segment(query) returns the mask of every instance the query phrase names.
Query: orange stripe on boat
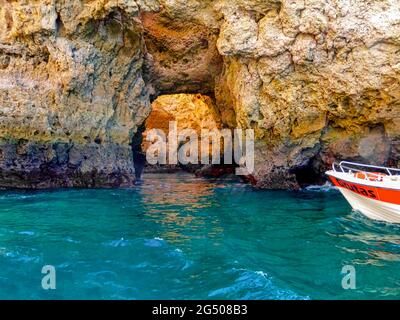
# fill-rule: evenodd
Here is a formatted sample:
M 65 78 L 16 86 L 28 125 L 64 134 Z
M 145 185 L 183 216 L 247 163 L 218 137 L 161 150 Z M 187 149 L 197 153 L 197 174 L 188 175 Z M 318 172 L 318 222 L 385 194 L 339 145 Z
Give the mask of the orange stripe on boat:
M 362 196 L 368 198 L 394 204 L 400 205 L 400 190 L 390 189 L 377 187 L 373 187 L 360 184 L 357 184 L 336 178 L 335 177 L 329 176 L 330 179 L 335 186 L 340 188 L 344 188 Z

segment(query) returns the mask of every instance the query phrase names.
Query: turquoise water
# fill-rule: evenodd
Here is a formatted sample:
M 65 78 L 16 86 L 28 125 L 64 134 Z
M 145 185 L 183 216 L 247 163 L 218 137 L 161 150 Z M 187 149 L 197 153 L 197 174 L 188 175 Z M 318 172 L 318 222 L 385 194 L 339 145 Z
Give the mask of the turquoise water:
M 145 183 L 133 190 L 67 190 L 31 192 L 25 191 L 0 191 L 0 299 L 211 299 L 361 299 L 400 298 L 400 227 L 371 221 L 352 211 L 337 191 L 322 188 L 311 191 L 292 192 L 276 191 L 256 191 L 247 186 L 233 182 L 212 182 L 185 175 L 154 175 L 146 177 Z M 56 290 L 45 291 L 41 287 L 41 270 L 44 265 L 53 265 L 56 269 Z M 356 290 L 344 290 L 341 286 L 343 265 L 353 265 L 356 270 Z

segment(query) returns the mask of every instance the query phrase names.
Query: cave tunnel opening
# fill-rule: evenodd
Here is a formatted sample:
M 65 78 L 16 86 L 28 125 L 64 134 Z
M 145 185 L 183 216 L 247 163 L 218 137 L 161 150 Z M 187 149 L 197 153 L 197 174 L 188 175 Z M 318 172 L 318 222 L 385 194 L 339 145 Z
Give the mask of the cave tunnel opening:
M 200 93 L 175 93 L 173 94 L 162 94 L 152 101 L 152 109 L 148 117 L 132 138 L 132 147 L 135 169 L 141 172 L 152 173 L 186 171 L 193 173 L 200 176 L 215 178 L 234 173 L 235 165 L 224 165 L 223 155 L 221 155 L 221 165 L 211 165 L 212 153 L 212 148 L 210 145 L 209 152 L 210 165 L 201 164 L 201 134 L 202 130 L 209 130 L 210 132 L 216 129 L 218 130 L 224 127 L 221 117 L 213 96 Z M 199 137 L 198 162 L 193 164 L 169 164 L 171 163 L 152 165 L 148 164 L 146 160 L 146 154 L 152 143 L 147 140 L 149 132 L 154 129 L 160 130 L 164 133 L 168 140 L 171 122 L 176 123 L 178 132 L 188 129 L 194 130 Z M 181 141 L 178 149 L 184 143 Z

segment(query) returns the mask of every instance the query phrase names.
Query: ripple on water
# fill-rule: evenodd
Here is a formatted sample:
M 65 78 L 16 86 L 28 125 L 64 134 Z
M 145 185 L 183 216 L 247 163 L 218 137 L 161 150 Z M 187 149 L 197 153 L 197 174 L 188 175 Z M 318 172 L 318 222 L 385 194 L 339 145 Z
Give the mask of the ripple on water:
M 323 185 L 312 185 L 305 188 L 305 190 L 309 191 L 320 192 L 324 192 L 337 191 L 337 188 L 329 182 L 327 182 Z
M 148 247 L 162 247 L 164 244 L 164 240 L 161 238 L 155 237 L 157 238 L 151 239 L 147 239 L 144 241 L 144 245 Z
M 81 242 L 81 241 L 73 239 L 74 238 L 68 237 L 66 237 L 62 239 L 65 241 L 65 242 L 77 244 Z
M 23 235 L 31 236 L 35 235 L 35 232 L 31 231 L 22 231 L 18 232 L 18 234 Z
M 271 299 L 294 300 L 302 300 L 309 299 L 309 297 L 303 297 L 290 290 L 280 288 L 274 283 L 272 278 L 262 271 L 255 271 L 244 269 L 240 269 L 232 268 L 229 273 L 235 274 L 236 278 L 230 286 L 214 290 L 208 294 L 208 298 L 238 299 Z
M 20 263 L 21 262 L 27 264 L 32 264 L 32 263 L 36 264 L 40 262 L 41 261 L 41 257 L 37 256 L 35 256 L 23 253 L 20 251 L 16 250 L 12 251 L 8 251 L 3 248 L 0 248 L 0 255 L 14 262 Z

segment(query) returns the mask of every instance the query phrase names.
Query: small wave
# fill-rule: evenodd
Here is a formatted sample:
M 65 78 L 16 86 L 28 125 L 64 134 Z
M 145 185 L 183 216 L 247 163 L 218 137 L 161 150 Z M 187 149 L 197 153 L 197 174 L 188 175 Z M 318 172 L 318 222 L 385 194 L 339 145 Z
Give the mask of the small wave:
M 0 196 L 0 200 L 24 200 L 38 197 L 38 194 L 30 194 L 12 193 L 8 193 L 8 192 L 5 194 L 1 194 Z
M 113 247 L 125 247 L 130 245 L 130 243 L 129 241 L 124 239 L 125 238 L 121 238 L 121 239 L 109 241 L 103 244 L 106 246 Z
M 271 277 L 266 273 L 262 271 L 255 271 L 244 269 L 238 269 L 234 268 L 229 271 L 231 272 L 239 274 L 234 283 L 227 287 L 217 289 L 209 293 L 208 297 L 213 298 L 236 299 L 246 300 L 253 299 L 268 299 L 291 300 L 305 300 L 310 298 L 308 297 L 303 297 L 290 290 L 279 288 L 273 282 Z
M 17 233 L 21 235 L 26 235 L 31 236 L 35 235 L 35 232 L 31 231 L 22 231 Z
M 66 269 L 71 268 L 71 267 L 73 264 L 69 262 L 64 262 L 55 266 L 57 267 L 55 268 L 60 269 Z
M 312 185 L 305 188 L 305 190 L 309 191 L 324 192 L 328 192 L 334 190 L 336 190 L 336 187 L 331 184 L 330 182 L 327 182 L 323 185 Z
M 40 257 L 36 256 L 32 256 L 23 254 L 18 251 L 7 251 L 9 252 L 4 252 L 1 254 L 5 257 L 17 262 L 30 263 L 39 263 L 40 261 Z
M 92 272 L 88 273 L 88 277 L 91 278 L 102 279 L 117 278 L 117 276 L 118 276 L 116 272 L 109 270 L 102 270 L 100 271 Z
M 71 237 L 67 237 L 63 239 L 65 241 L 71 243 L 76 243 L 76 244 L 81 242 L 82 241 L 72 239 Z
M 153 238 L 155 239 L 149 239 L 145 240 L 145 246 L 150 247 L 159 247 L 163 246 L 164 240 L 164 239 L 157 237 Z
M 181 269 L 182 270 L 184 270 L 188 269 L 193 266 L 194 263 L 192 262 L 194 261 L 186 260 L 185 263 Z

